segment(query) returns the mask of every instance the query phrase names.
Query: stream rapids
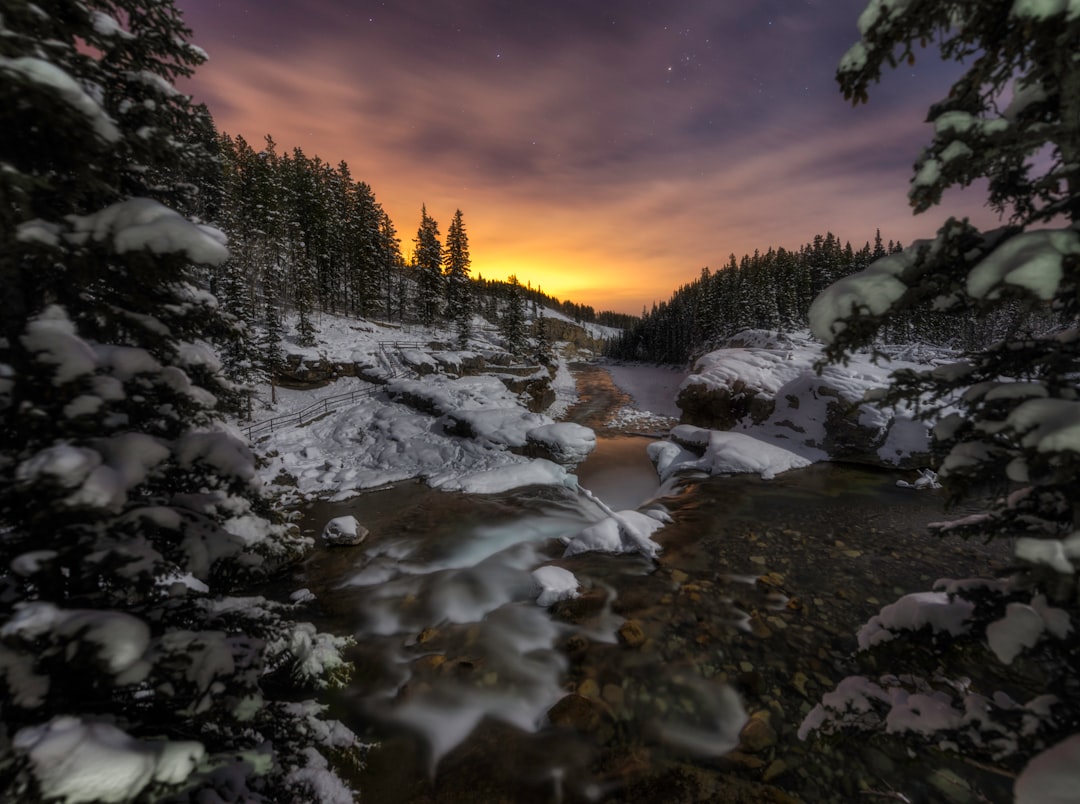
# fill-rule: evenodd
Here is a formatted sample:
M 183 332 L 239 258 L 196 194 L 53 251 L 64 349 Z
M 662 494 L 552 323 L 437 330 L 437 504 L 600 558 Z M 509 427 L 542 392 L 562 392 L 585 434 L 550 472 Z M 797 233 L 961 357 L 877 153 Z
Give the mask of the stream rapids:
M 351 779 L 370 802 L 729 802 L 846 801 L 866 790 L 901 790 L 913 801 L 997 800 L 1001 781 L 967 767 L 860 742 L 842 747 L 800 742 L 795 734 L 803 717 L 840 679 L 854 672 L 855 631 L 867 619 L 901 594 L 928 589 L 947 566 L 954 577 L 985 573 L 1007 554 L 1005 547 L 952 543 L 927 535 L 924 523 L 942 518 L 944 504 L 937 493 L 896 488 L 897 473 L 823 463 L 767 481 L 748 476 L 687 478 L 662 490 L 646 454 L 648 439 L 608 430 L 610 416 L 629 401 L 600 366 L 577 366 L 580 401 L 565 418 L 597 430 L 598 448 L 577 470 L 578 482 L 615 510 L 661 506 L 674 520 L 652 537 L 663 547 L 658 559 L 590 553 L 564 558 L 561 540 L 605 516 L 602 506 L 566 488 L 528 488 L 497 495 L 448 494 L 410 481 L 339 502 L 316 502 L 303 512 L 302 526 L 315 536 L 330 518 L 352 513 L 372 534 L 362 545 L 346 549 L 318 547 L 289 582 L 310 588 L 320 601 L 319 626 L 355 637 L 353 681 L 329 701 L 332 713 L 375 747 Z M 567 568 L 579 580 L 581 596 L 541 609 L 531 571 L 544 564 Z

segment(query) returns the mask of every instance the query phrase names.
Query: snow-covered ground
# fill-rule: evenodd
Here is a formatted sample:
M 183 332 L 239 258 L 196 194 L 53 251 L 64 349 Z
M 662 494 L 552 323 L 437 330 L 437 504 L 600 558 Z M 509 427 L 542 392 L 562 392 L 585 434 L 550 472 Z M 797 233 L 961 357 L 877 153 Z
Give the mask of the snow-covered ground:
M 265 383 L 254 387 L 253 418 L 260 421 L 296 412 L 343 393 L 368 389 L 373 392 L 303 426 L 284 426 L 256 433 L 254 447 L 265 458 L 261 473 L 267 483 L 291 476 L 300 495 L 342 499 L 364 490 L 411 478 L 421 478 L 434 487 L 485 493 L 531 484 L 574 485 L 567 468 L 547 460 L 520 455 L 532 444 L 571 464 L 586 457 L 595 440 L 585 428 L 554 423 L 577 398 L 574 379 L 557 348 L 557 369 L 551 385 L 556 400 L 545 413 L 529 412 L 524 396 L 510 392 L 496 376 L 497 366 L 487 375 L 454 378 L 438 372 L 422 378 L 402 376 L 382 385 L 346 376 L 315 390 L 272 389 Z M 316 346 L 298 347 L 290 335 L 281 343 L 285 354 L 301 356 L 303 360 L 381 365 L 387 356 L 406 352 L 410 363 L 439 366 L 436 354 L 443 358 L 467 353 L 441 350 L 431 344 L 454 342 L 456 335 L 450 329 L 394 326 L 324 315 L 317 320 Z M 502 349 L 498 337 L 478 320 L 467 354 L 494 354 Z M 240 429 L 251 422 L 235 422 Z

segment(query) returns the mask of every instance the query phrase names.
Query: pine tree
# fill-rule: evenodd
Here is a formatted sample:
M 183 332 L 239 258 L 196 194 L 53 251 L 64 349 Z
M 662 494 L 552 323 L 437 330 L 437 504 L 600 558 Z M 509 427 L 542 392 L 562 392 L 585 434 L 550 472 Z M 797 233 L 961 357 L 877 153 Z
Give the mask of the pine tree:
M 554 349 L 546 319 L 541 311 L 534 320 L 534 357 L 540 365 L 551 367 L 555 360 Z
M 417 292 L 415 301 L 418 319 L 426 326 L 432 325 L 438 316 L 443 282 L 442 267 L 442 249 L 439 239 L 439 230 L 436 221 L 427 214 L 425 205 L 423 205 L 420 225 L 415 240 L 414 263 L 415 267 Z
M 256 598 L 223 600 L 239 583 L 265 577 L 299 554 L 303 542 L 273 516 L 257 483 L 253 455 L 223 428 L 214 405 L 230 388 L 205 338 L 229 323 L 199 279 L 229 256 L 219 231 L 194 224 L 164 203 L 196 209 L 190 178 L 203 171 L 205 137 L 197 134 L 199 112 L 172 85 L 204 60 L 169 0 L 46 3 L 6 0 L 0 25 L 0 300 L 0 658 L 0 798 L 7 801 L 251 800 L 270 797 L 300 800 L 318 797 L 308 780 L 322 774 L 326 791 L 345 788 L 322 764 L 321 750 L 352 750 L 349 732 L 321 719 L 320 706 L 274 700 L 268 682 L 326 684 L 322 670 L 343 673 L 341 658 L 312 673 L 310 661 L 324 650 L 334 655 L 343 643 L 291 619 L 291 608 Z
M 513 354 L 519 356 L 523 354 L 527 342 L 525 326 L 524 303 L 521 286 L 515 274 L 507 279 L 506 292 L 506 303 L 499 322 L 500 331 L 505 341 L 507 349 Z
M 890 318 L 915 312 L 989 321 L 1001 313 L 1014 323 L 995 340 L 983 342 L 956 363 L 924 372 L 897 372 L 888 399 L 916 401 L 936 423 L 933 432 L 943 477 L 953 501 L 977 499 L 991 489 L 998 492 L 984 515 L 967 518 L 947 527 L 952 533 L 1013 539 L 1022 569 L 1007 581 L 949 587 L 942 598 L 965 611 L 962 639 L 935 638 L 927 678 L 941 710 L 947 688 L 928 679 L 963 645 L 990 678 L 1031 695 L 1052 694 L 1027 711 L 990 687 L 952 704 L 973 713 L 927 735 L 932 745 L 944 740 L 979 760 L 1021 772 L 1014 789 L 1017 802 L 1044 801 L 1047 767 L 1060 766 L 1057 791 L 1075 791 L 1080 780 L 1075 759 L 1080 753 L 1080 662 L 1077 571 L 1080 560 L 1080 455 L 1074 435 L 1080 426 L 1076 371 L 1080 350 L 1080 96 L 1080 15 L 1072 3 L 1037 3 L 1008 0 L 915 0 L 904 5 L 872 3 L 859 19 L 862 37 L 841 62 L 838 77 L 847 98 L 864 102 L 884 66 L 915 59 L 918 44 L 936 43 L 945 59 L 964 63 L 964 72 L 929 115 L 936 134 L 918 159 L 908 195 L 917 214 L 933 208 L 947 187 L 987 180 L 990 205 L 1007 218 L 1007 225 L 984 235 L 966 220 L 948 219 L 933 240 L 918 242 L 828 289 L 810 311 L 814 330 L 836 359 L 869 343 Z M 872 710 L 884 717 L 900 698 L 885 691 Z M 846 725 L 842 712 L 830 710 L 835 727 Z M 1015 750 L 993 750 L 1009 743 Z
M 466 344 L 471 333 L 472 306 L 472 295 L 469 280 L 469 270 L 471 262 L 469 251 L 468 238 L 463 221 L 462 211 L 457 209 L 447 232 L 443 261 L 445 267 L 448 316 L 454 321 L 457 331 L 459 345 L 463 348 Z

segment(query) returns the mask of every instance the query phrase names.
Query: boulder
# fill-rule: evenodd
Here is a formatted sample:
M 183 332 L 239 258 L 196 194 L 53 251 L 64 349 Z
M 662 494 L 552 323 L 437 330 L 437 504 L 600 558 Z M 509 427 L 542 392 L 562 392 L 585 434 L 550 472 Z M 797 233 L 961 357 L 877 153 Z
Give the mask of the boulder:
M 527 445 L 527 454 L 531 457 L 545 458 L 561 465 L 574 465 L 584 460 L 596 446 L 596 435 L 590 428 L 570 422 L 560 422 L 533 428 L 526 433 Z
M 740 381 L 736 381 L 729 387 L 717 387 L 702 383 L 684 384 L 679 393 L 677 403 L 682 412 L 680 421 L 714 429 L 731 429 L 741 422 L 748 420 L 758 424 L 772 416 L 775 406 L 775 399 L 768 395 L 764 395 Z
M 358 523 L 355 517 L 347 515 L 332 519 L 324 526 L 322 537 L 325 543 L 332 546 L 354 546 L 362 543 L 368 535 L 369 531 Z
M 890 468 L 914 469 L 930 465 L 928 427 L 905 410 L 891 411 L 863 402 L 865 393 L 887 386 L 891 370 L 921 367 L 900 361 L 875 365 L 868 355 L 854 354 L 847 366 L 827 365 L 820 373 L 816 370 L 823 357 L 822 346 L 806 338 L 755 331 L 740 333 L 724 347 L 702 356 L 681 386 L 677 402 L 682 412 L 681 422 L 708 429 L 744 431 L 764 441 L 774 441 L 790 449 L 824 458 Z

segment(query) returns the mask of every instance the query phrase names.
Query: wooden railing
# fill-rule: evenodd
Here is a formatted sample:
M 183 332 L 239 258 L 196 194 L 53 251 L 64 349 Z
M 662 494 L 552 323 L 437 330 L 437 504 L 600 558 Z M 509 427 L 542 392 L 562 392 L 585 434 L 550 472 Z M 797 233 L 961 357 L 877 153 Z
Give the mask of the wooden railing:
M 255 423 L 243 428 L 245 433 L 249 439 L 265 433 L 271 433 L 283 428 L 301 426 L 310 422 L 317 418 L 355 401 L 374 396 L 379 390 L 378 386 L 374 386 L 327 397 L 300 410 Z
M 286 427 L 298 427 L 356 401 L 374 396 L 380 390 L 378 385 L 368 387 L 327 397 L 297 411 L 284 414 L 248 425 L 242 428 L 248 439 L 267 433 L 271 433 Z M 419 342 L 392 341 L 394 342 L 380 342 L 379 349 L 386 367 L 390 373 L 387 379 L 394 379 L 406 372 L 407 368 L 398 355 L 401 349 L 427 348 L 427 344 Z

